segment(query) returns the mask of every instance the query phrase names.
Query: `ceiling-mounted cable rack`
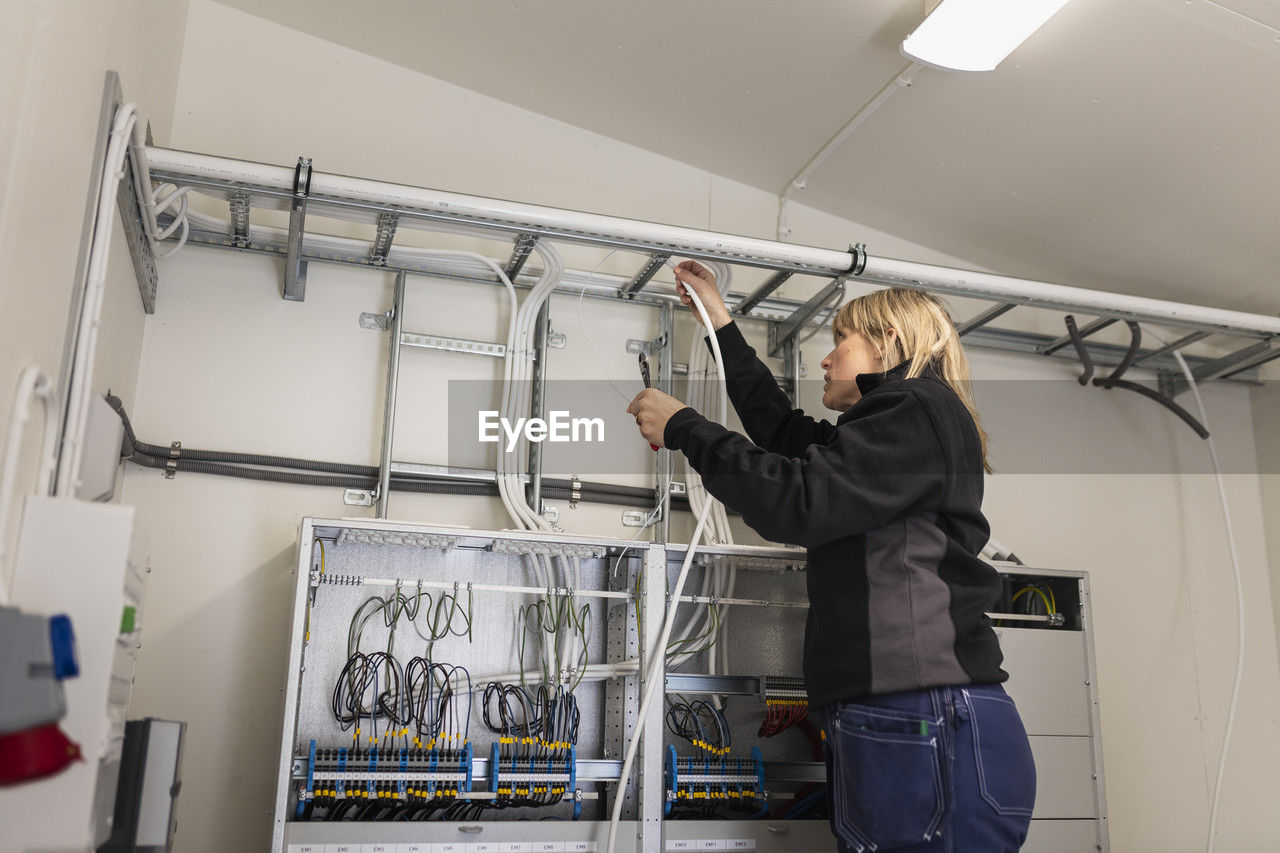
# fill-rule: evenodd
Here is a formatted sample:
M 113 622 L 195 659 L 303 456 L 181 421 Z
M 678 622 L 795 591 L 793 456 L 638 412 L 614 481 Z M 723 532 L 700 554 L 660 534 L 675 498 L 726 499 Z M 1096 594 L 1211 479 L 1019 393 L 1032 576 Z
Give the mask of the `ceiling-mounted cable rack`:
M 138 153 L 153 179 L 227 202 L 228 222 L 201 219 L 188 224 L 186 243 L 284 257 L 283 298 L 304 300 L 307 263 L 317 261 L 498 283 L 495 273 L 441 260 L 424 260 L 394 243 L 398 229 L 452 227 L 491 239 L 510 239 L 512 247 L 503 269 L 519 287 L 522 269 L 536 241 L 548 241 L 595 246 L 642 255 L 633 276 L 593 275 L 586 295 L 653 304 L 673 300 L 675 296 L 644 288 L 669 257 L 693 258 L 774 272 L 750 293 L 731 293 L 726 300 L 734 314 L 771 323 L 770 353 L 783 353 L 827 305 L 830 284 L 807 302 L 778 297 L 777 288 L 796 275 L 890 286 L 907 286 L 991 303 L 991 307 L 956 323 L 966 342 L 980 347 L 1074 360 L 1082 346 L 1093 364 L 1139 366 L 1165 374 L 1164 392 L 1175 395 L 1186 387 L 1172 378 L 1179 369 L 1173 353 L 1212 337 L 1228 352 L 1218 358 L 1185 354 L 1197 382 L 1219 379 L 1254 380 L 1257 366 L 1280 357 L 1280 317 L 1138 297 L 875 256 L 861 244 L 839 251 L 361 179 L 317 171 L 307 157 L 285 167 L 148 146 Z M 1090 318 L 1071 338 L 992 327 L 992 321 L 1020 307 L 1040 308 Z M 1148 349 L 1098 341 L 1090 336 L 1115 322 L 1150 324 L 1176 332 L 1176 340 Z M 308 215 L 361 222 L 375 229 L 375 239 L 365 242 L 308 231 Z M 250 225 L 249 212 L 254 209 L 289 211 L 288 230 Z M 586 282 L 570 273 L 560 287 L 576 296 Z M 150 252 L 143 244 L 130 246 L 133 252 Z

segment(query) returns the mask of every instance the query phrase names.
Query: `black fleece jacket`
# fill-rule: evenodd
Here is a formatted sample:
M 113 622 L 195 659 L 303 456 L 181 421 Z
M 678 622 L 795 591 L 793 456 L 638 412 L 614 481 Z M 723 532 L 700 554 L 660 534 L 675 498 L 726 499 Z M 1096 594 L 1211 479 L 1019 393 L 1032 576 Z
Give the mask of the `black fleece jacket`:
M 980 508 L 983 489 L 982 451 L 974 422 L 958 396 L 934 371 L 906 380 L 906 362 L 884 374 L 862 374 L 856 378 L 863 397 L 832 424 L 795 410 L 733 322 L 718 331 L 729 395 L 751 440 L 709 420 L 687 407 L 668 420 L 663 443 L 685 454 L 711 494 L 739 513 L 765 539 L 806 547 L 809 606 L 804 649 L 804 671 L 811 708 L 861 697 L 937 686 L 1005 682 L 999 643 L 985 614 L 998 598 L 1001 584 L 995 569 L 977 557 L 990 532 Z

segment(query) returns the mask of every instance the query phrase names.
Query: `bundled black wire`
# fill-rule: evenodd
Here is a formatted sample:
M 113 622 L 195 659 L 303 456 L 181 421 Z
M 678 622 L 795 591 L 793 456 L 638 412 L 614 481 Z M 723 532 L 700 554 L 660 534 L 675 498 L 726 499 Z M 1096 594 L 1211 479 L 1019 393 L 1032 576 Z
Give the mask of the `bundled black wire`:
M 531 763 L 543 767 L 547 761 L 567 762 L 577 741 L 581 716 L 574 693 L 562 685 L 551 691 L 544 685 L 533 691 L 522 685 L 489 682 L 483 692 L 483 717 L 486 727 L 499 736 L 499 767 L 495 769 L 501 779 L 502 768 L 511 767 L 522 773 Z M 541 807 L 555 805 L 563 801 L 566 786 L 543 783 L 532 785 L 515 780 L 509 787 L 501 785 L 498 797 L 488 808 Z
M 368 655 L 358 652 L 349 658 L 335 683 L 332 698 L 332 712 L 343 731 L 359 726 L 361 718 L 368 717 L 373 728 L 372 736 L 376 737 L 377 720 L 381 717 L 397 728 L 408 724 L 410 710 L 406 705 L 402 689 L 404 682 L 404 671 L 394 657 L 379 651 Z
M 727 755 L 731 746 L 731 735 L 729 727 L 722 712 L 706 701 L 698 700 L 691 702 L 672 701 L 669 705 L 666 716 L 666 727 L 673 734 L 704 750 L 720 756 Z
M 461 749 L 468 741 L 470 721 L 470 674 L 464 667 L 431 662 L 423 657 L 414 657 L 407 667 L 402 667 L 395 657 L 384 652 L 364 653 L 356 652 L 348 660 L 335 682 L 331 702 L 332 715 L 344 731 L 356 727 L 358 733 L 362 719 L 368 718 L 371 726 L 370 739 L 376 741 L 378 721 L 385 720 L 388 724 L 383 736 L 393 736 L 414 726 L 419 747 Z M 455 682 L 466 684 L 460 696 L 465 712 L 459 710 Z
M 406 725 L 414 725 L 418 746 L 425 748 L 461 749 L 469 739 L 471 681 L 469 672 L 465 667 L 434 663 L 422 657 L 414 657 L 405 669 L 406 703 L 410 709 Z M 455 680 L 466 684 L 460 696 L 454 689 Z M 459 698 L 466 708 L 465 718 L 458 709 Z

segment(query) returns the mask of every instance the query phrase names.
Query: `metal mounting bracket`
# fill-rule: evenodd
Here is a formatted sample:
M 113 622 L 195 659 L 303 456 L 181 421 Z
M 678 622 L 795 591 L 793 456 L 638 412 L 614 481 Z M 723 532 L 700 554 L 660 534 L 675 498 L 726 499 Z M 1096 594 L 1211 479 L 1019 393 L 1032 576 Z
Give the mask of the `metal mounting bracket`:
M 661 350 L 667 346 L 667 336 L 663 334 L 652 340 L 628 339 L 626 343 L 626 352 L 630 354 L 641 354 L 650 355 Z
M 374 266 L 386 267 L 390 249 L 395 237 L 399 215 L 390 211 L 384 211 L 377 214 L 375 222 L 375 239 L 370 256 L 370 261 Z
M 505 274 L 509 280 L 514 281 L 521 271 L 533 249 L 538 239 L 535 234 L 521 234 L 516 240 L 510 257 L 504 269 Z
M 640 510 L 627 510 L 622 513 L 622 525 L 630 527 L 644 527 L 651 516 L 654 522 L 661 520 L 661 514 L 660 510 L 657 514 Z
M 249 245 L 248 235 L 250 194 L 242 189 L 228 193 L 227 197 L 233 232 L 232 243 L 235 248 L 245 248 Z
M 374 491 L 370 490 L 352 489 L 346 489 L 343 498 L 345 504 L 349 506 L 361 506 L 368 507 L 372 506 L 376 498 Z
M 543 502 L 541 508 L 540 515 L 552 524 L 556 524 L 559 520 L 559 510 L 556 506 Z
M 392 311 L 385 312 L 365 312 L 360 314 L 359 320 L 359 324 L 361 328 L 379 331 L 385 331 L 389 329 L 392 317 Z
M 546 343 L 548 347 L 564 349 L 567 343 L 567 337 L 565 333 L 548 328 L 546 335 Z
M 285 274 L 282 295 L 284 299 L 292 301 L 303 301 L 305 297 L 307 262 L 302 256 L 302 251 L 307 203 L 310 187 L 312 160 L 306 157 L 299 157 L 295 170 L 292 196 L 290 202 L 290 218 L 286 252 Z

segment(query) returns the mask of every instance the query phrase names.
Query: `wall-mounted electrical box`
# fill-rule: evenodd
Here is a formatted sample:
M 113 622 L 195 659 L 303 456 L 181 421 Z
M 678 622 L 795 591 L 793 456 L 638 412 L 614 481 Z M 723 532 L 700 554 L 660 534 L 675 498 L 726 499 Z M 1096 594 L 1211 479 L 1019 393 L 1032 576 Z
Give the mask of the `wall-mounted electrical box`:
M 710 546 L 696 552 L 664 657 L 663 702 L 653 702 L 633 773 L 619 785 L 624 749 L 639 723 L 642 661 L 660 631 L 664 607 L 687 548 L 586 537 L 509 531 L 495 532 L 385 521 L 304 519 L 302 523 L 272 848 L 291 853 L 466 853 L 605 850 L 612 798 L 624 796 L 618 851 L 691 850 L 834 851 L 826 819 L 820 735 L 810 720 L 800 667 L 806 599 L 803 552 L 784 547 Z M 1108 850 L 1085 575 L 998 565 L 1009 589 L 993 615 L 1005 649 L 1010 692 L 1020 704 L 1037 760 L 1041 785 L 1027 851 Z
M 141 606 L 146 584 L 147 560 L 141 540 L 134 538 L 134 508 L 61 498 L 29 497 L 25 503 L 16 564 L 14 598 L 24 608 L 35 612 L 68 614 L 75 629 L 80 675 L 64 682 L 66 713 L 62 725 L 68 737 L 79 745 L 83 760 L 48 778 L 6 789 L 0 803 L 0 825 L 4 826 L 6 850 L 91 850 L 106 840 L 110 831 L 124 737 L 125 721 L 141 627 Z M 50 820 L 50 804 L 56 804 L 57 820 Z

